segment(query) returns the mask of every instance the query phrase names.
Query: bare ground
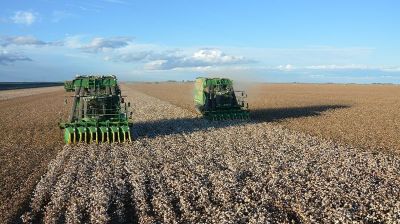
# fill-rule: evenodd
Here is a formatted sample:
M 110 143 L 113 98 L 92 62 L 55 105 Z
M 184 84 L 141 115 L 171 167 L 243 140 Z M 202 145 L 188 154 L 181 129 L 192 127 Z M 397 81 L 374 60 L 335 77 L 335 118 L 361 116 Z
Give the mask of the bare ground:
M 21 89 L 9 90 L 4 90 L 0 92 L 0 100 L 4 100 L 11 99 L 19 97 L 35 95 L 39 94 L 48 93 L 56 91 L 59 91 L 63 89 L 63 87 L 57 86 L 56 87 L 52 87 L 34 88 Z
M 29 211 L 22 216 L 25 221 L 65 222 L 71 223 L 82 222 L 104 223 L 109 222 L 145 223 L 162 222 L 195 222 L 218 223 L 245 222 L 258 223 L 267 221 L 285 223 L 365 222 L 376 223 L 380 222 L 393 223 L 400 220 L 400 160 L 399 155 L 386 152 L 362 150 L 286 129 L 280 125 L 266 122 L 227 122 L 215 123 L 199 119 L 192 112 L 127 88 L 123 93 L 130 96 L 137 122 L 134 129 L 137 140 L 130 144 L 65 146 L 49 166 L 47 172 L 36 187 Z

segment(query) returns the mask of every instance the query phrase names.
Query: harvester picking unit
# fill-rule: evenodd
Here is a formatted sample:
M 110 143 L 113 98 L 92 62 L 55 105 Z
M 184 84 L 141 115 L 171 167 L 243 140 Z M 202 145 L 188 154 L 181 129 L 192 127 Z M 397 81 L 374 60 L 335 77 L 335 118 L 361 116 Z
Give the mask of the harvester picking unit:
M 234 91 L 233 86 L 233 81 L 229 79 L 225 78 L 212 78 L 198 77 L 195 82 L 194 99 L 195 106 L 196 110 L 200 113 L 206 118 L 212 120 L 219 120 L 242 119 L 248 119 L 249 115 L 248 104 L 244 100 L 247 96 L 244 91 Z
M 125 103 L 115 76 L 77 76 L 74 80 L 65 82 L 64 87 L 67 92 L 74 92 L 72 106 L 68 121 L 60 123 L 60 127 L 64 130 L 64 139 L 66 144 L 73 144 L 79 142 L 93 143 L 104 142 L 122 142 L 131 141 L 130 126 L 133 124 L 129 121 L 132 116 L 132 112 L 129 112 L 130 103 Z

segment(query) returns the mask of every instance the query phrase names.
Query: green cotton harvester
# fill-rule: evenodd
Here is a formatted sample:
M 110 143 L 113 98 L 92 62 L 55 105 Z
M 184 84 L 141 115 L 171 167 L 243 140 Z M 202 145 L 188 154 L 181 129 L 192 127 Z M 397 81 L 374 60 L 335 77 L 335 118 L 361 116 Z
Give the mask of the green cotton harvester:
M 196 110 L 200 113 L 206 118 L 212 120 L 220 120 L 243 119 L 249 119 L 249 115 L 248 104 L 243 100 L 248 96 L 242 91 L 234 91 L 233 86 L 233 81 L 229 79 L 225 78 L 212 78 L 198 77 L 195 82 L 194 99 L 195 106 Z
M 80 142 L 93 143 L 106 142 L 110 143 L 115 142 L 131 142 L 131 135 L 130 128 L 132 124 L 130 121 L 133 112 L 129 112 L 130 103 L 125 103 L 115 75 L 109 76 L 77 76 L 74 80 L 65 82 L 64 87 L 67 92 L 74 92 L 72 106 L 68 121 L 60 123 L 60 127 L 64 130 L 64 139 L 66 144 L 74 144 Z

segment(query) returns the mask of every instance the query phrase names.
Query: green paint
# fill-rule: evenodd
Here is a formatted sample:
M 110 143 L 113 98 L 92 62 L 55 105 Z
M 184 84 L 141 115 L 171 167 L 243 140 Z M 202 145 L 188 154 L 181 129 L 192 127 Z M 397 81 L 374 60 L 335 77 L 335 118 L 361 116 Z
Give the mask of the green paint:
M 119 87 L 115 76 L 77 76 L 74 80 L 65 82 L 64 87 L 67 92 L 74 92 L 74 102 L 75 110 L 71 111 L 71 119 L 67 122 L 60 123 L 60 127 L 64 129 L 64 139 L 67 145 L 78 141 L 87 142 L 96 142 L 109 141 L 108 136 L 115 135 L 117 139 L 113 139 L 117 142 L 124 142 L 130 135 L 129 128 L 132 124 L 127 115 L 129 111 L 125 110 L 125 106 L 121 107 L 121 91 Z M 122 139 L 117 136 L 125 136 Z
M 194 101 L 196 109 L 203 114 L 203 116 L 211 120 L 218 120 L 241 119 L 249 119 L 249 112 L 247 108 L 244 108 L 244 103 L 243 99 L 239 100 L 235 94 L 233 87 L 233 81 L 229 79 L 223 78 L 211 78 L 199 77 L 195 80 L 194 97 Z

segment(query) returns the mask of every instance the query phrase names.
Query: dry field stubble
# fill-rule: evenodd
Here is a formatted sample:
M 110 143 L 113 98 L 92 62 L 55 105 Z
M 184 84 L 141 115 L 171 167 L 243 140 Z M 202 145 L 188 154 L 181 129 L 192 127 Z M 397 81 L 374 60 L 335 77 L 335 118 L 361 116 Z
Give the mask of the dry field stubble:
M 315 84 L 256 84 L 247 89 L 249 104 L 252 118 L 257 121 L 271 121 L 278 122 L 287 128 L 308 133 L 316 136 L 367 149 L 382 149 L 400 153 L 400 115 L 399 111 L 400 105 L 400 85 L 357 85 Z M 192 83 L 163 83 L 159 84 L 136 84 L 132 87 L 143 92 L 187 109 L 194 110 L 192 99 Z
M 66 146 L 49 165 L 48 170 L 35 189 L 30 211 L 23 215 L 25 222 L 42 220 L 48 223 L 64 221 L 69 223 L 86 222 L 100 223 L 111 222 L 170 223 L 175 222 L 206 223 L 247 222 L 258 223 L 268 222 L 302 223 L 335 221 L 342 222 L 394 222 L 400 219 L 399 185 L 400 181 L 400 159 L 397 154 L 391 155 L 384 152 L 363 151 L 349 146 L 340 146 L 335 143 L 286 129 L 276 124 L 251 122 L 210 122 L 199 119 L 191 112 L 155 98 L 130 90 L 136 87 L 125 87 L 125 93 L 130 97 L 138 123 L 134 128 L 138 139 L 131 144 L 91 145 Z
M 30 194 L 39 180 L 41 175 L 45 173 L 48 163 L 56 156 L 62 145 L 59 129 L 57 125 L 59 117 L 58 113 L 62 107 L 63 101 L 63 92 L 60 87 L 52 87 L 48 88 L 41 88 L 29 90 L 13 90 L 0 92 L 0 99 L 6 94 L 7 100 L 0 100 L 0 129 L 2 130 L 0 145 L 0 220 L 2 223 L 13 222 L 13 217 L 17 217 L 23 207 L 28 205 Z M 19 95 L 12 98 L 9 97 L 16 91 L 26 96 Z M 48 91 L 52 88 L 52 92 Z
M 153 84 L 149 83 L 147 84 L 125 84 L 128 86 L 146 94 L 160 99 L 169 102 L 173 104 L 191 111 L 195 112 L 193 104 L 193 83 L 165 83 Z
M 58 86 L 54 87 L 50 87 L 36 88 L 18 89 L 12 90 L 8 90 L 0 91 L 0 100 L 4 100 L 9 99 L 26 96 L 29 96 L 39 94 L 47 93 L 57 91 L 62 89 L 62 87 Z

